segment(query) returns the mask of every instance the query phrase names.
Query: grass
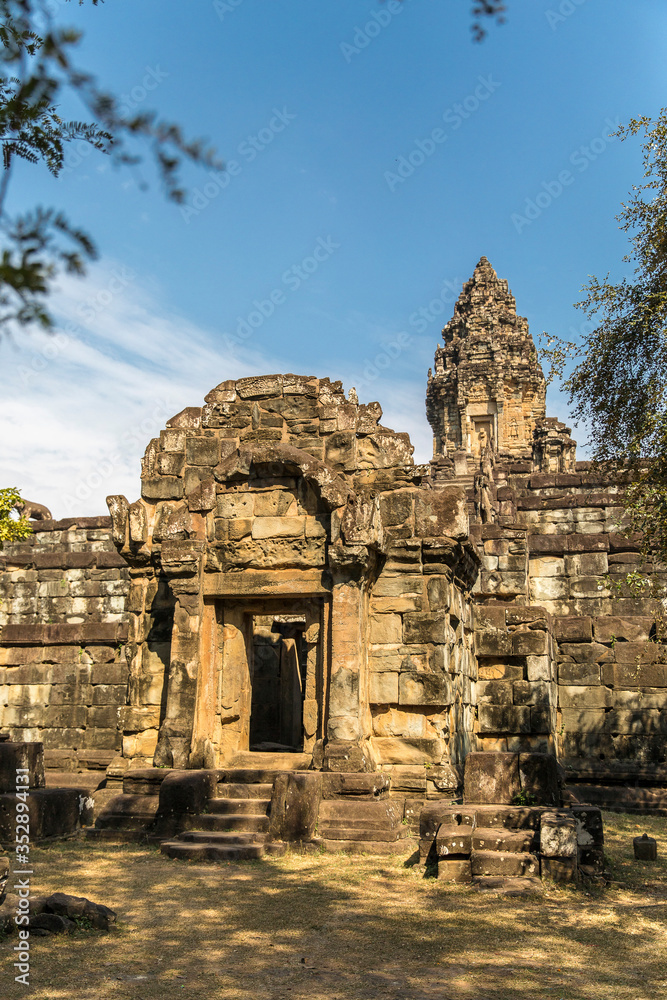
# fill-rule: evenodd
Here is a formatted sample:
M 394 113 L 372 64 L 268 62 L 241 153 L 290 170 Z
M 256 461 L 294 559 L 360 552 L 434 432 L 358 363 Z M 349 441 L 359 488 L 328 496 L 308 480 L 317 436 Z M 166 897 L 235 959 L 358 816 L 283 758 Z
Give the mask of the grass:
M 154 848 L 73 842 L 33 850 L 33 892 L 66 891 L 110 905 L 118 912 L 119 928 L 115 933 L 79 932 L 71 936 L 31 939 L 31 988 L 13 982 L 13 937 L 0 942 L 0 994 L 5 1000 L 32 995 L 42 1000 L 167 1000 L 173 997 L 250 1000 L 568 1000 L 653 1000 L 667 991 L 667 819 L 605 814 L 605 836 L 614 882 L 605 890 L 543 885 L 536 895 L 522 898 L 493 895 L 425 878 L 420 867 L 405 867 L 405 858 L 289 853 L 284 858 L 250 862 L 206 864 L 167 860 Z M 658 862 L 634 862 L 631 838 L 645 832 L 658 839 Z

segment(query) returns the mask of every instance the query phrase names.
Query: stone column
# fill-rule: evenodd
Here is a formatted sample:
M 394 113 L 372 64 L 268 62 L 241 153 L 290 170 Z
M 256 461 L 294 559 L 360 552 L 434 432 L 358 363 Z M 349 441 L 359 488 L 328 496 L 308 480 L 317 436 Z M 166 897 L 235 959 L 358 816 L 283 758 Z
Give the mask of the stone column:
M 331 623 L 331 659 L 327 735 L 324 757 L 324 769 L 340 771 L 363 771 L 376 769 L 368 740 L 373 732 L 369 701 L 368 660 L 368 595 L 378 570 L 378 558 L 384 543 L 377 502 L 356 499 L 332 515 L 332 537 L 334 541 L 329 551 L 329 561 L 333 578 Z
M 173 626 L 169 672 L 167 683 L 165 714 L 161 726 L 154 761 L 156 766 L 189 767 L 195 713 L 197 681 L 200 660 L 203 605 L 201 578 L 203 570 L 204 543 L 196 540 L 164 542 L 162 548 L 162 566 L 169 579 L 176 601 Z

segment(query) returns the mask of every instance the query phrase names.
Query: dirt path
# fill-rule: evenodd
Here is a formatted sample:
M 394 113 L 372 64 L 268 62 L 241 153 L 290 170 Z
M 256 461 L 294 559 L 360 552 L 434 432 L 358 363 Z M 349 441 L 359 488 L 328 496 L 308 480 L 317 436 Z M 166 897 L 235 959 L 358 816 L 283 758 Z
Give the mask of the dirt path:
M 13 937 L 0 941 L 0 995 L 7 1000 L 32 994 L 44 1000 L 164 1000 L 175 998 L 234 998 L 238 1000 L 478 1000 L 651 1000 L 667 991 L 667 862 L 641 868 L 632 861 L 631 840 L 639 828 L 659 837 L 663 854 L 667 853 L 667 821 L 607 816 L 607 850 L 612 856 L 617 884 L 603 892 L 543 887 L 536 895 L 518 899 L 488 894 L 423 878 L 422 870 L 404 867 L 403 859 L 293 854 L 277 860 L 216 865 L 184 863 L 165 859 L 153 849 L 71 843 L 33 851 L 35 892 L 66 891 L 111 905 L 120 915 L 116 933 L 80 932 L 64 938 L 32 938 L 31 988 L 13 982 Z

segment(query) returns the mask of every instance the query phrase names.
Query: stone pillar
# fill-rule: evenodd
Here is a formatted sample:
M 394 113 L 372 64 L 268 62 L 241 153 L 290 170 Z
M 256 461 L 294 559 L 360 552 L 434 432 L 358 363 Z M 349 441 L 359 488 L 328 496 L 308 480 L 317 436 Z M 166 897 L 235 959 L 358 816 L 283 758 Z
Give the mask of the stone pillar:
M 331 663 L 326 747 L 324 757 L 324 769 L 339 771 L 363 771 L 376 769 L 369 742 L 373 730 L 369 702 L 368 657 L 368 595 L 379 566 L 378 557 L 384 548 L 378 503 L 357 499 L 332 515 L 332 537 L 335 541 L 328 552 L 333 578 L 331 627 Z
M 173 592 L 176 598 L 164 719 L 161 724 L 154 761 L 156 766 L 189 767 L 196 701 L 197 681 L 201 653 L 203 606 L 201 579 L 203 568 L 204 543 L 196 540 L 164 542 L 162 548 L 162 565 L 169 578 Z

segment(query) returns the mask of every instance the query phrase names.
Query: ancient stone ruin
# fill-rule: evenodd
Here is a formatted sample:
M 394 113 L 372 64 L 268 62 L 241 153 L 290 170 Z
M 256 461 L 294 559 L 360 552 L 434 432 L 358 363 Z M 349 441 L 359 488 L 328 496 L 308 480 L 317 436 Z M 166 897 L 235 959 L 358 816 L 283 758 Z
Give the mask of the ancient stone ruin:
M 483 257 L 462 291 L 427 380 L 427 415 L 435 436 L 433 460 L 416 466 L 408 436 L 383 427 L 378 403 L 361 404 L 336 381 L 288 374 L 223 381 L 198 405 L 177 413 L 145 450 L 141 498 L 109 497 L 110 517 L 36 521 L 31 539 L 4 546 L 0 582 L 0 723 L 17 741 L 42 743 L 50 782 L 105 781 L 108 801 L 92 835 L 152 836 L 172 855 L 218 857 L 230 850 L 254 857 L 292 842 L 403 851 L 420 839 L 422 855 L 454 859 L 459 874 L 530 874 L 536 867 L 576 878 L 577 864 L 602 863 L 598 804 L 645 811 L 665 806 L 667 673 L 662 645 L 653 641 L 656 605 L 616 587 L 639 562 L 639 541 L 624 534 L 617 486 L 587 462 L 578 462 L 568 427 L 545 414 L 546 385 L 526 322 L 507 286 Z M 486 851 L 526 858 L 489 867 Z M 506 831 L 490 849 L 489 828 Z

